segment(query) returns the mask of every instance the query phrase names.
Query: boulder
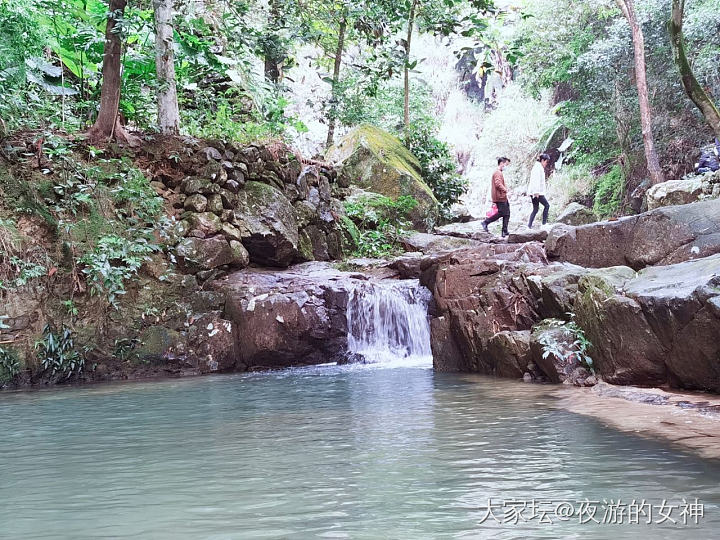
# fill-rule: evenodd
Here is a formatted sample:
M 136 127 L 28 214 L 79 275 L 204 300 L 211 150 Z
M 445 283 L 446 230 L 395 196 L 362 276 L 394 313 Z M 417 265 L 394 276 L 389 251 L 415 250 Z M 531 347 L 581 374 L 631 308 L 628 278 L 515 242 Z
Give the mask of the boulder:
M 507 378 L 522 378 L 528 370 L 528 366 L 532 359 L 530 347 L 530 330 L 521 331 L 502 331 L 495 334 L 488 340 L 485 354 L 478 360 L 482 365 L 481 372 Z
M 328 151 L 328 159 L 341 165 L 339 176 L 346 178 L 347 183 L 387 196 L 394 200 L 401 196 L 411 196 L 418 201 L 418 205 L 412 212 L 410 217 L 415 227 L 425 230 L 427 222 L 436 222 L 438 217 L 438 202 L 432 191 L 423 180 L 420 173 L 420 165 L 416 157 L 395 137 L 379 128 L 368 125 L 363 125 L 354 129 L 335 146 Z
M 184 202 L 184 208 L 190 211 L 200 213 L 205 212 L 207 205 L 207 199 L 202 195 L 197 193 L 187 197 Z
M 720 309 L 720 254 L 705 258 L 687 261 L 672 265 L 647 268 L 618 288 L 597 274 L 580 279 L 575 307 L 578 322 L 592 344 L 591 353 L 595 366 L 604 380 L 616 384 L 655 385 L 668 384 L 690 389 L 720 391 Z
M 596 222 L 600 219 L 599 218 L 592 209 L 576 202 L 572 202 L 567 206 L 556 220 L 556 222 L 575 226 L 588 224 Z
M 243 371 L 247 368 L 241 364 L 237 365 L 236 343 L 234 338 L 232 321 L 227 320 L 222 318 L 220 312 L 209 312 L 193 320 L 188 332 L 188 356 L 194 360 L 200 373 L 224 372 L 236 370 Z
M 188 273 L 195 273 L 206 270 L 210 270 L 220 266 L 233 263 L 234 259 L 234 255 L 228 242 L 221 236 L 215 236 L 215 237 L 202 239 L 193 237 L 185 238 L 177 245 L 176 250 L 177 257 L 181 270 Z
M 430 253 L 444 251 L 449 251 L 476 246 L 481 244 L 475 240 L 425 233 L 413 233 L 401 240 L 403 247 L 408 251 L 419 251 L 425 253 Z
M 541 244 L 481 244 L 476 247 L 459 251 L 427 256 L 420 263 L 420 282 L 433 292 L 436 310 L 431 326 L 433 350 L 438 364 L 446 371 L 458 370 L 482 372 L 486 374 L 522 377 L 526 370 L 529 334 L 517 334 L 518 331 L 528 331 L 537 320 L 537 314 L 530 290 L 522 275 L 523 271 L 541 271 L 547 266 Z M 505 346 L 514 352 L 504 359 L 502 350 Z
M 192 213 L 188 216 L 187 221 L 192 236 L 196 236 L 202 238 L 214 235 L 220 232 L 223 228 L 223 224 L 218 216 L 213 213 L 207 212 L 201 213 Z M 192 234 L 193 232 L 199 233 L 201 234 Z
M 213 283 L 214 288 L 224 294 L 226 298 L 224 317 L 235 324 L 237 340 L 237 361 L 250 368 L 273 367 L 331 362 L 342 358 L 347 348 L 347 329 L 346 308 L 350 291 L 358 284 L 359 275 L 338 271 L 324 263 L 307 263 L 286 271 L 248 270 L 237 272 Z
M 608 221 L 575 227 L 562 224 L 555 225 L 550 232 L 545 245 L 549 259 L 569 262 L 587 267 L 629 266 L 637 270 L 656 264 L 666 265 L 720 253 L 720 200 L 714 199 L 686 205 L 663 207 L 635 216 L 630 216 L 614 221 Z
M 646 193 L 648 210 L 652 210 L 659 207 L 667 206 L 688 204 L 699 200 L 703 192 L 703 183 L 700 175 L 687 179 L 666 181 L 655 185 L 649 188 Z
M 168 328 L 161 326 L 151 326 L 142 331 L 139 337 L 140 342 L 138 346 L 134 351 L 139 361 L 151 363 L 163 363 L 175 360 L 185 355 L 186 351 L 186 340 L 180 333 Z
M 509 234 L 507 238 L 507 243 L 545 242 L 549 232 L 545 229 L 535 229 L 523 228 Z
M 249 252 L 251 261 L 261 265 L 287 267 L 299 256 L 298 246 L 299 240 L 298 224 L 292 204 L 281 191 L 272 186 L 250 180 L 238 195 L 238 206 L 235 211 L 235 221 L 243 236 L 243 243 Z

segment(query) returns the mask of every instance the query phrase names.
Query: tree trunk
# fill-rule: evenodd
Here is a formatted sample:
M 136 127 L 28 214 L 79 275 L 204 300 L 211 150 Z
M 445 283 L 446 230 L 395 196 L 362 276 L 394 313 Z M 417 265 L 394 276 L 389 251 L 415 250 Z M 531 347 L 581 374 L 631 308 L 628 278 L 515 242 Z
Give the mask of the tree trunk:
M 281 18 L 279 0 L 270 0 L 269 5 L 269 23 L 267 29 L 263 48 L 264 60 L 264 72 L 266 79 L 274 83 L 278 83 L 281 78 L 281 69 L 280 64 L 282 60 L 279 53 L 279 36 L 275 33 L 281 25 Z
M 156 28 L 156 70 L 158 87 L 157 91 L 158 109 L 158 124 L 163 134 L 178 134 L 180 124 L 174 63 L 174 44 L 172 18 L 173 14 L 173 0 L 153 0 Z
M 329 147 L 333 144 L 336 121 L 337 105 L 336 101 L 337 97 L 337 86 L 339 82 L 340 71 L 344 47 L 345 36 L 347 27 L 347 20 L 344 16 L 340 23 L 338 38 L 338 42 L 334 62 L 331 97 L 331 103 L 328 134 L 327 135 L 326 146 Z
M 633 0 L 615 0 L 628 21 L 632 31 L 632 37 L 634 48 L 634 55 L 636 75 L 636 83 L 639 101 L 642 133 L 643 137 L 648 174 L 653 185 L 664 181 L 663 175 L 655 145 L 652 130 L 652 116 L 647 87 L 644 41 L 644 36 L 635 14 Z
M 687 95 L 700 110 L 717 137 L 720 139 L 720 112 L 693 74 L 691 67 L 686 55 L 683 33 L 684 0 L 673 0 L 672 13 L 669 23 L 669 28 L 674 60 L 680 72 L 683 87 Z
M 129 135 L 121 124 L 118 114 L 121 85 L 121 68 L 122 46 L 120 30 L 117 21 L 123 17 L 128 0 L 109 0 L 109 11 L 106 28 L 102 74 L 102 83 L 99 114 L 93 126 L 88 130 L 87 137 L 89 141 L 94 142 L 108 141 L 114 138 L 119 141 L 132 144 L 136 143 L 137 139 Z
M 406 131 L 410 126 L 409 103 L 409 94 L 410 90 L 409 79 L 409 68 L 412 34 L 415 21 L 417 4 L 418 0 L 413 0 L 408 18 L 407 37 L 405 44 L 405 56 L 404 79 L 404 124 Z

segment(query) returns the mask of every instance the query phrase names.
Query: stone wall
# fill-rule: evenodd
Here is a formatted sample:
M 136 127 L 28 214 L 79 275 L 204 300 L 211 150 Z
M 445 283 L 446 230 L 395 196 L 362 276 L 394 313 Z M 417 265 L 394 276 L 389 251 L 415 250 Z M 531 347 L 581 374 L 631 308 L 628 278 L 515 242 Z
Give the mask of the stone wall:
M 219 270 L 240 269 L 252 263 L 262 266 L 285 267 L 298 262 L 339 259 L 342 255 L 342 236 L 336 219 L 343 211 L 341 203 L 332 197 L 331 184 L 336 178 L 335 170 L 319 165 L 305 165 L 283 143 L 257 144 L 242 147 L 232 143 L 211 140 L 207 145 L 193 141 L 190 145 L 191 152 L 178 158 L 176 163 L 167 163 L 173 158 L 161 149 L 154 155 L 154 175 L 164 186 L 166 199 L 171 200 L 176 210 L 178 223 L 174 231 L 177 236 L 177 261 L 183 272 L 196 274 L 203 279 L 218 277 Z

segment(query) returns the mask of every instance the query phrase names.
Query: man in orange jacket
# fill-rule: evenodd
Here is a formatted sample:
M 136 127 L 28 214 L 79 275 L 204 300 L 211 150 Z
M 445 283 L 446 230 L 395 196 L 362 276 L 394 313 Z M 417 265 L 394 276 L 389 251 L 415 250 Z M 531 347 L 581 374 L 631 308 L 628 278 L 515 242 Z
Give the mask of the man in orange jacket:
M 496 205 L 499 211 L 493 216 L 482 221 L 482 228 L 488 233 L 488 225 L 501 218 L 503 219 L 502 226 L 502 237 L 508 236 L 508 226 L 510 214 L 510 209 L 508 199 L 508 190 L 505 183 L 503 172 L 504 168 L 511 162 L 507 157 L 500 157 L 498 160 L 498 169 L 492 174 L 491 196 L 492 200 Z

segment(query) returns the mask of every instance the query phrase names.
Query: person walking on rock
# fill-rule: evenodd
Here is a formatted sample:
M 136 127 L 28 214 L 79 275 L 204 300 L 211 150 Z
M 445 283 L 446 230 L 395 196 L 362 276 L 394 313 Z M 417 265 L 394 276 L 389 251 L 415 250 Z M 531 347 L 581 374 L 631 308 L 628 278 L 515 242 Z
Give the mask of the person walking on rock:
M 501 218 L 502 218 L 502 237 L 508 236 L 508 226 L 510 215 L 510 208 L 508 198 L 508 190 L 506 186 L 503 171 L 510 161 L 507 157 L 500 157 L 498 160 L 498 167 L 492 176 L 491 191 L 492 202 L 496 204 L 498 211 L 494 216 L 487 218 L 482 222 L 482 226 L 485 232 L 488 232 L 488 225 Z
M 542 222 L 543 226 L 547 223 L 550 205 L 545 196 L 546 192 L 546 171 L 550 161 L 550 156 L 544 153 L 539 156 L 532 169 L 526 192 L 531 198 L 533 209 L 529 219 L 528 228 L 532 229 L 533 222 L 538 212 L 540 203 L 544 207 L 543 211 Z

